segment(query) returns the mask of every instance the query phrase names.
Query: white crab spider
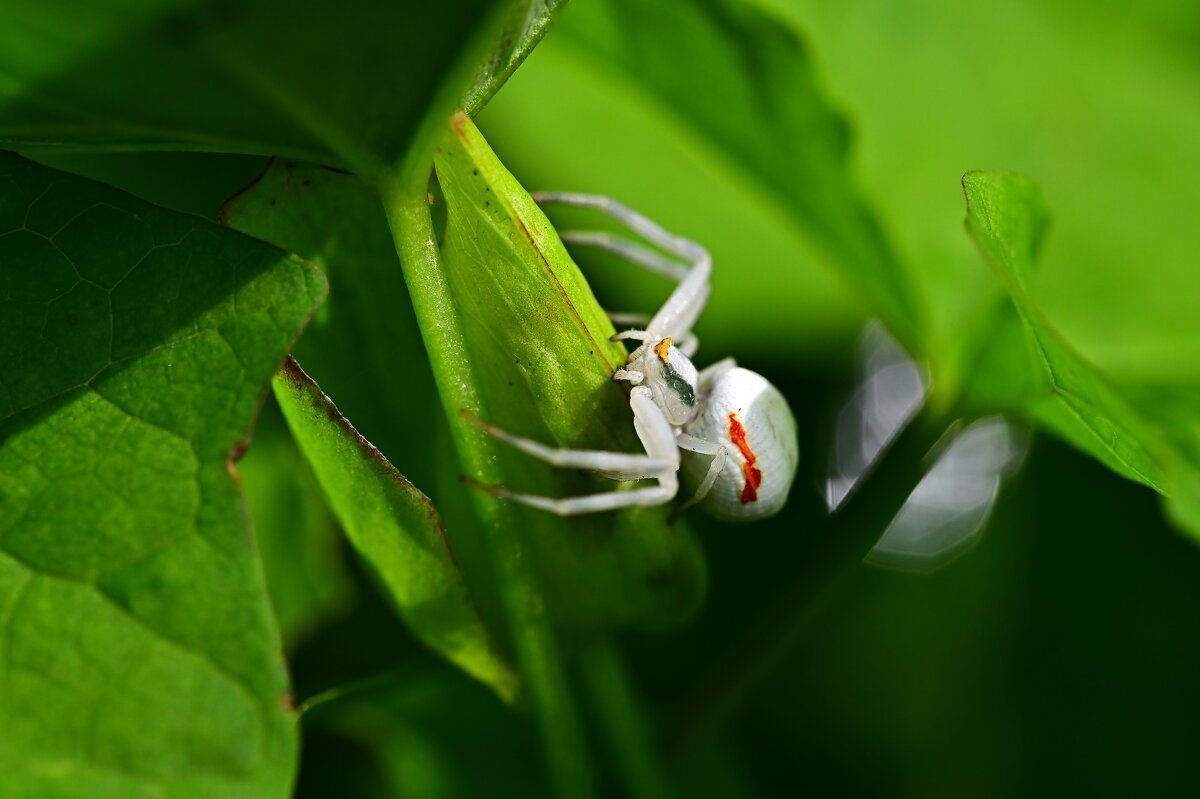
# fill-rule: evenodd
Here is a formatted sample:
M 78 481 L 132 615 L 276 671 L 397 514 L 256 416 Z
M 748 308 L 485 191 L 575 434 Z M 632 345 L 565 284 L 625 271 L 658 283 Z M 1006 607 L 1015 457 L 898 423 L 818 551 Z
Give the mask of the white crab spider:
M 636 243 L 606 232 L 562 232 L 565 243 L 598 247 L 679 283 L 661 308 L 649 319 L 632 315 L 613 315 L 614 322 L 641 323 L 643 327 L 618 333 L 613 339 L 641 342 L 612 379 L 631 382 L 630 402 L 635 430 L 645 450 L 644 454 L 553 448 L 469 417 L 488 433 L 518 449 L 555 466 L 584 469 L 618 481 L 654 479 L 657 485 L 565 498 L 520 493 L 493 486 L 486 489 L 502 497 L 564 516 L 665 503 L 678 495 L 680 474 L 690 497 L 678 510 L 697 504 L 716 518 L 733 521 L 750 521 L 770 516 L 783 507 L 799 461 L 796 428 L 792 413 L 779 391 L 761 376 L 726 359 L 698 372 L 691 360 L 698 343 L 691 331 L 710 293 L 711 255 L 697 243 L 675 236 L 642 215 L 607 197 L 566 193 L 534 194 L 540 204 L 556 203 L 597 208 L 664 251 L 687 262 L 678 262 Z

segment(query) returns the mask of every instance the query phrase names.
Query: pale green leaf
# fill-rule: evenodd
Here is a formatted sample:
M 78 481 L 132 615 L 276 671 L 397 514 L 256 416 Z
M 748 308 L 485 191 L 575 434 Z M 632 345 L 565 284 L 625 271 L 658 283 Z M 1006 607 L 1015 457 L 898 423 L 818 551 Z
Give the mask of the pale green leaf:
M 609 341 L 614 329 L 540 209 L 497 159 L 475 127 L 461 114 L 444 140 L 435 163 L 448 211 L 442 256 L 482 407 L 486 421 L 547 443 L 563 446 L 639 452 L 626 393 L 610 379 L 626 358 L 622 345 Z M 559 620 L 590 625 L 654 625 L 678 621 L 693 612 L 706 586 L 702 556 L 689 533 L 664 524 L 668 508 L 657 507 L 560 519 L 538 511 L 522 508 L 523 536 Z M 557 497 L 614 490 L 613 483 L 566 470 L 557 470 L 492 442 L 486 445 L 495 453 L 509 488 Z
M 1121 474 L 1166 494 L 1168 515 L 1179 527 L 1200 536 L 1200 495 L 1195 488 L 1200 471 L 1200 415 L 1193 394 L 1176 389 L 1148 388 L 1134 394 L 1116 387 L 1100 371 L 1074 351 L 1053 328 L 1027 293 L 1034 262 L 1048 222 L 1048 213 L 1037 186 L 1026 177 L 1010 173 L 975 172 L 964 175 L 963 184 L 968 204 L 967 228 L 1007 288 L 1019 326 L 1001 318 L 997 336 L 987 345 L 970 389 L 970 402 L 980 407 L 1001 408 L 1025 414 Z

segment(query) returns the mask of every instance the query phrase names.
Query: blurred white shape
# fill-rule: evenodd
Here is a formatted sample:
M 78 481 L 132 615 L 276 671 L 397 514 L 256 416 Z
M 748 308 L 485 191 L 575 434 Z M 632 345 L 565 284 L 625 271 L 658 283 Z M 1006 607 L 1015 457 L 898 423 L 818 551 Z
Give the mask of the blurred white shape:
M 990 513 L 1003 477 L 1017 469 L 1026 450 L 1027 436 L 1021 429 L 997 416 L 975 421 L 959 434 L 951 433 L 950 441 L 865 560 L 884 568 L 920 572 L 934 571 L 971 547 L 978 539 Z M 826 487 L 827 504 L 831 511 L 838 507 L 888 444 L 922 407 L 928 390 L 925 372 L 880 325 L 872 322 L 864 332 L 859 351 L 861 368 L 858 386 L 837 417 L 834 447 Z
M 945 565 L 977 542 L 989 516 L 1003 478 L 1018 468 L 1026 451 L 1027 437 L 1023 430 L 999 417 L 989 417 L 975 421 L 953 439 L 912 493 L 865 561 L 871 564 L 904 571 L 931 572 Z
M 900 346 L 878 323 L 872 322 L 866 327 L 859 345 L 860 375 L 858 387 L 838 415 L 830 474 L 826 482 L 826 500 L 830 510 L 836 509 L 883 449 L 922 406 L 926 391 L 926 381 L 923 371 L 908 356 Z

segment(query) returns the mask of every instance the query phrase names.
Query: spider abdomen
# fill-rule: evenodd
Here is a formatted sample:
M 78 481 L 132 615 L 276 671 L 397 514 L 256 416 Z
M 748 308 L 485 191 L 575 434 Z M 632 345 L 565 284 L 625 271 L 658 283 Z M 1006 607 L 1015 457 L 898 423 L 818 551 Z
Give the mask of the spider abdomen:
M 798 447 L 795 421 L 787 402 L 778 390 L 758 373 L 736 366 L 718 372 L 698 387 L 702 398 L 700 414 L 684 428 L 689 435 L 721 444 L 726 452 L 724 467 L 709 492 L 698 504 L 713 517 L 729 521 L 752 521 L 774 515 L 784 505 L 798 465 Z M 682 474 L 685 489 L 694 492 L 706 476 L 711 458 L 683 451 Z

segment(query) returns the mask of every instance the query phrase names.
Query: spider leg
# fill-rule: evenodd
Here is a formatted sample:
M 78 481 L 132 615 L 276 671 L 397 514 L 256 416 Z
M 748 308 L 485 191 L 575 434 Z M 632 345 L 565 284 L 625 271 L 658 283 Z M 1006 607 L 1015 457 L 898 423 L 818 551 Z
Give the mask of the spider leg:
M 656 505 L 665 503 L 674 497 L 678 490 L 679 451 L 675 441 L 674 430 L 652 398 L 649 388 L 637 387 L 631 391 L 630 405 L 634 415 L 634 427 L 646 451 L 644 455 L 587 450 L 556 449 L 512 434 L 484 423 L 464 412 L 465 416 L 490 434 L 527 453 L 552 464 L 597 470 L 608 476 L 648 477 L 658 481 L 660 485 L 565 498 L 556 498 L 518 492 L 499 487 L 481 487 L 498 496 L 560 515 L 566 516 L 617 509 L 623 507 Z
M 473 416 L 467 416 L 469 420 L 490 435 L 535 458 L 557 467 L 585 469 L 604 474 L 636 473 L 640 476 L 620 479 L 638 479 L 646 473 L 652 473 L 677 467 L 678 458 L 656 458 L 646 454 L 626 453 L 598 450 L 559 448 L 549 446 L 528 438 L 512 434 L 499 427 L 485 423 Z
M 696 242 L 670 233 L 653 221 L 611 198 L 595 195 L 547 192 L 534 194 L 533 198 L 540 203 L 555 203 L 594 208 L 609 215 L 638 235 L 669 253 L 689 261 L 691 265 L 675 289 L 646 328 L 658 334 L 685 337 L 691 330 L 707 302 L 712 265 L 711 255 Z M 657 273 L 678 275 L 675 265 L 637 244 L 615 237 L 590 233 L 571 233 L 577 242 L 607 249 Z
M 531 196 L 539 204 L 560 204 L 594 208 L 610 216 L 635 233 L 667 252 L 693 263 L 710 258 L 706 250 L 696 242 L 673 234 L 648 218 L 621 203 L 606 196 L 564 192 L 538 192 Z
M 679 339 L 687 338 L 705 306 L 711 290 L 709 279 L 711 272 L 711 258 L 702 262 L 697 262 L 686 278 L 675 289 L 652 319 L 647 329 L 656 333 L 670 334 Z
M 635 489 L 557 499 L 551 497 L 513 492 L 503 488 L 485 487 L 486 491 L 500 497 L 562 516 L 570 516 L 637 506 L 654 506 L 663 504 L 671 500 L 678 488 L 659 485 Z
M 628 325 L 636 328 L 643 329 L 648 325 L 651 317 L 649 315 L 635 312 L 609 312 L 607 315 L 610 321 L 615 325 Z
M 639 385 L 645 380 L 645 373 L 635 370 L 619 369 L 614 372 L 612 380 L 617 381 L 625 380 L 634 385 Z
M 636 361 L 641 354 L 646 344 L 659 342 L 663 337 L 642 329 L 632 329 L 619 332 L 609 338 L 614 341 L 627 340 L 635 340 L 641 342 L 643 346 L 629 354 L 629 361 Z M 679 336 L 672 337 L 673 344 L 690 359 L 695 353 L 699 344 L 698 338 L 691 331 Z
M 682 281 L 689 272 L 689 266 L 663 256 L 656 252 L 620 236 L 604 231 L 584 231 L 568 230 L 559 232 L 560 239 L 566 244 L 582 246 L 589 246 L 604 250 L 647 270 L 676 282 Z
M 677 519 L 684 511 L 703 500 L 711 490 L 724 467 L 727 456 L 727 449 L 722 445 L 692 436 L 681 432 L 677 437 L 678 446 L 683 449 L 700 454 L 711 456 L 709 467 L 704 477 L 693 494 L 672 513 L 671 520 Z

